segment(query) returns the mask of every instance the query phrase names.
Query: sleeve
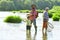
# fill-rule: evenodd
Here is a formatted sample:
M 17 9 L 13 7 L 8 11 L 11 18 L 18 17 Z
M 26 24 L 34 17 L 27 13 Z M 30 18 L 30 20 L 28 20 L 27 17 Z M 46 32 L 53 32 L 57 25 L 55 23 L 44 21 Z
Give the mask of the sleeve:
M 38 10 L 37 12 L 37 17 L 38 15 Z
M 38 11 L 36 11 L 36 19 L 38 16 Z

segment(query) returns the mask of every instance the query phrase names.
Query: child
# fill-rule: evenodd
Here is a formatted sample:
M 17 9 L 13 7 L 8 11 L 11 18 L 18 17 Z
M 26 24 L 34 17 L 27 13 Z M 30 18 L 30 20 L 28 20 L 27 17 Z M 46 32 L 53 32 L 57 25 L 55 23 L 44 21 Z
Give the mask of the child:
M 31 30 L 31 20 L 29 19 L 29 15 L 27 18 L 27 23 L 26 27 L 28 28 L 25 29 L 30 30 Z
M 25 19 L 26 23 L 26 30 L 31 30 L 31 22 L 29 14 L 27 14 L 27 19 Z

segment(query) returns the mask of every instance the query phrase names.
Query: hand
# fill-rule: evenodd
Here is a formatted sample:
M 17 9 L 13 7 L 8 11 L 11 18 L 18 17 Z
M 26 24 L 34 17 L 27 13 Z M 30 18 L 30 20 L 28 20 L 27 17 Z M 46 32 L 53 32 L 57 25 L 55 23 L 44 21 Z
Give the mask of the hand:
M 27 19 L 23 19 L 23 20 L 25 23 Z

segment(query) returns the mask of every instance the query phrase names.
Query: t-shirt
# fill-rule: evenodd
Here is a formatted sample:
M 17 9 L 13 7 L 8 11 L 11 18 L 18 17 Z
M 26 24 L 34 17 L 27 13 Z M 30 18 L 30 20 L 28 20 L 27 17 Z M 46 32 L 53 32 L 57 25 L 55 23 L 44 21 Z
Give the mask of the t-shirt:
M 49 17 L 48 12 L 44 11 L 43 20 L 46 21 L 44 20 L 48 21 L 49 19 Z
M 32 16 L 33 14 L 33 19 L 36 19 L 37 11 L 35 10 L 36 11 L 31 11 Z
M 31 26 L 31 20 L 27 19 L 26 22 L 28 26 Z

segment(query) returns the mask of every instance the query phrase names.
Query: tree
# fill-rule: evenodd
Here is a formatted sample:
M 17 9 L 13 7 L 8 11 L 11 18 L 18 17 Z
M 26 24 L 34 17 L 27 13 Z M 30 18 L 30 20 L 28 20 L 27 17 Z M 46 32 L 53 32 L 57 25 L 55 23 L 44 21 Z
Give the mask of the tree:
M 12 1 L 1 1 L 0 4 L 0 11 L 6 11 L 15 10 L 15 9 L 14 5 Z
M 0 9 L 1 11 L 5 11 L 9 10 L 7 11 L 18 10 L 25 10 L 23 9 L 30 10 L 31 9 L 31 5 L 34 4 L 37 6 L 37 9 L 45 9 L 45 7 L 49 7 L 50 9 L 54 6 L 60 6 L 60 0 L 1 0 L 0 3 Z

